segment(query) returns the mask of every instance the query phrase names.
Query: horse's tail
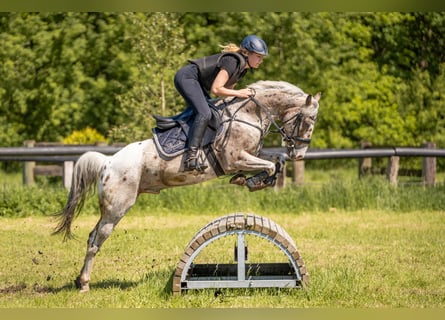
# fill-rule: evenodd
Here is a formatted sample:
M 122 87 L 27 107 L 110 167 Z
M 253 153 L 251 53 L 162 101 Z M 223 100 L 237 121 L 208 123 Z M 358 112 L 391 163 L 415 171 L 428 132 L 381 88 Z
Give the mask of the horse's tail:
M 71 187 L 66 205 L 63 209 L 55 214 L 59 220 L 59 222 L 54 231 L 53 234 L 57 234 L 64 233 L 64 240 L 68 239 L 73 237 L 71 226 L 74 217 L 78 215 L 82 209 L 86 198 L 94 192 L 94 188 L 97 184 L 97 180 L 105 162 L 106 156 L 98 152 L 91 151 L 82 155 L 75 164 Z

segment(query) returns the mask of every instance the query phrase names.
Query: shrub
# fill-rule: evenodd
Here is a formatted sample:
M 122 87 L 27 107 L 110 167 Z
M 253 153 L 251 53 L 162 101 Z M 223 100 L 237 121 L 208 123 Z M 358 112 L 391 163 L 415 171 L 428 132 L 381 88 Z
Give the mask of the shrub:
M 98 142 L 103 142 L 108 143 L 108 140 L 94 128 L 87 127 L 81 130 L 77 130 L 73 131 L 70 135 L 63 139 L 62 142 L 65 144 L 94 144 Z

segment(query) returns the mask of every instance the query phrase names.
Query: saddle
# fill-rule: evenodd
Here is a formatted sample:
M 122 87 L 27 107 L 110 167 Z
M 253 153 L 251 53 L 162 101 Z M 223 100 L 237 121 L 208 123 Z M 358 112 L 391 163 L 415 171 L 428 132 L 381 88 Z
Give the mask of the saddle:
M 168 160 L 184 153 L 187 147 L 187 141 L 190 129 L 196 115 L 192 107 L 187 107 L 184 111 L 177 115 L 169 117 L 154 115 L 156 122 L 156 127 L 152 129 L 154 141 L 159 154 Z M 209 106 L 212 113 L 212 118 L 208 125 L 207 129 L 203 138 L 202 145 L 204 149 L 212 143 L 219 134 L 222 120 L 222 107 L 214 105 L 213 103 L 209 101 Z

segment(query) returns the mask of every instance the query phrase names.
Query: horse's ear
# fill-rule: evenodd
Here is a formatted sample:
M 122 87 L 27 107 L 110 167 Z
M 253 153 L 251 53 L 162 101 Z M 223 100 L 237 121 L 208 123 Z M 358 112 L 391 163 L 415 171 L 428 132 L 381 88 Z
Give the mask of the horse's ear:
M 312 95 L 309 94 L 306 99 L 305 105 L 308 106 L 310 106 L 312 103 Z
M 321 92 L 319 92 L 315 95 L 314 99 L 318 102 L 320 100 L 321 96 Z

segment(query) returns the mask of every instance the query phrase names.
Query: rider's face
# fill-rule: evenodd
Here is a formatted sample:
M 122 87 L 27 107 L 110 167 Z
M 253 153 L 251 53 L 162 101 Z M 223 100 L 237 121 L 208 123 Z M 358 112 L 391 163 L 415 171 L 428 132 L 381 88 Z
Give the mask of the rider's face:
M 248 62 L 251 68 L 258 68 L 261 63 L 262 63 L 263 59 L 264 56 L 260 54 L 253 52 L 248 52 Z

